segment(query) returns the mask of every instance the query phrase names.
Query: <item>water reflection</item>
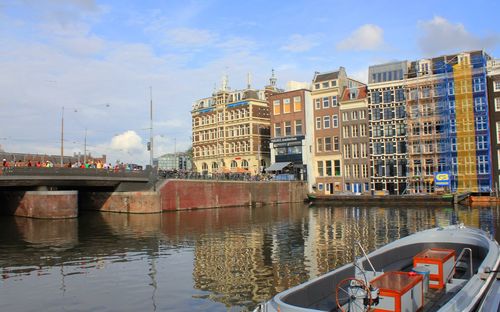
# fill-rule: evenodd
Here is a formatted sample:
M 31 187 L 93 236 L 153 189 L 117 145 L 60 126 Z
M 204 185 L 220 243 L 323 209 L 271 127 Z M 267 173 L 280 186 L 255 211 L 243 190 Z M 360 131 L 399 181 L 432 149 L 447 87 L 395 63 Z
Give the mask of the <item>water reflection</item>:
M 359 252 L 355 246 L 357 240 L 369 251 L 412 233 L 428 228 L 462 222 L 467 225 L 481 228 L 498 236 L 499 218 L 499 207 L 470 208 L 466 207 L 444 208 L 425 207 L 407 208 L 306 206 L 295 204 L 252 208 L 247 207 L 165 213 L 161 215 L 134 215 L 107 213 L 88 213 L 75 220 L 39 220 L 11 217 L 0 218 L 0 310 L 17 311 L 43 310 L 62 311 L 66 310 L 97 311 L 204 311 L 245 310 L 253 308 L 257 303 L 268 299 L 278 292 L 329 271 L 352 260 Z

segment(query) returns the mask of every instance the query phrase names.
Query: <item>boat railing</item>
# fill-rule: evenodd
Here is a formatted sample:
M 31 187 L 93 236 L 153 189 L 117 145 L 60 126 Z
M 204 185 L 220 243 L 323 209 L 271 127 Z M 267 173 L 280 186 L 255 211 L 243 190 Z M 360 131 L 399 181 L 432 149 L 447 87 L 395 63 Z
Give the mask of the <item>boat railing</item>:
M 361 250 L 364 256 L 372 269 L 374 273 L 375 275 L 376 273 L 376 271 L 374 267 L 366 253 L 360 242 L 361 241 L 357 241 L 357 243 Z
M 471 279 L 474 273 L 473 267 L 472 250 L 471 248 L 464 248 L 459 255 L 456 260 L 454 264 L 452 269 L 446 278 L 445 281 L 449 281 L 450 277 L 451 278 L 455 271 L 456 267 L 458 263 L 462 258 L 467 250 L 469 253 L 469 259 L 470 265 L 469 263 L 470 273 L 470 274 Z

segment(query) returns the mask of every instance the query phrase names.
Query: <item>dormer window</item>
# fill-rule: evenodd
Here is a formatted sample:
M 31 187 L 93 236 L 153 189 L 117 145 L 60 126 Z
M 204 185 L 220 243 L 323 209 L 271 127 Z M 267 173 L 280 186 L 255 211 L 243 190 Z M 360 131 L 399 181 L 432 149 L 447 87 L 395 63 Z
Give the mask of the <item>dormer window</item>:
M 338 86 L 337 85 L 337 81 L 335 80 L 334 79 L 331 83 L 332 87 Z
M 324 82 L 322 84 L 322 88 L 328 88 L 330 86 L 329 81 Z
M 320 84 L 318 83 L 316 84 L 315 85 L 315 89 L 320 89 Z

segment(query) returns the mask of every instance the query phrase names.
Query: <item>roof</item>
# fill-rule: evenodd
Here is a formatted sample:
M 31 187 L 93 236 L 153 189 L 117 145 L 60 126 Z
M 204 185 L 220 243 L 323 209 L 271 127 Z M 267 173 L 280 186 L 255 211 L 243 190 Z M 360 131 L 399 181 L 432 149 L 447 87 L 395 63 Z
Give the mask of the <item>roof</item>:
M 283 170 L 283 169 L 293 163 L 289 162 L 277 162 L 275 163 L 274 163 L 269 167 L 265 169 L 266 172 L 275 171 L 279 171 Z
M 345 88 L 342 95 L 341 100 L 342 101 L 356 100 L 363 99 L 367 97 L 367 87 L 365 86 L 361 86 L 363 87 L 355 88 Z M 356 98 L 351 99 L 350 96 L 351 90 L 356 92 Z
M 325 73 L 319 74 L 321 73 L 316 74 L 314 78 L 314 83 L 331 80 L 338 79 L 339 75 L 339 71 L 337 69 L 337 71 Z

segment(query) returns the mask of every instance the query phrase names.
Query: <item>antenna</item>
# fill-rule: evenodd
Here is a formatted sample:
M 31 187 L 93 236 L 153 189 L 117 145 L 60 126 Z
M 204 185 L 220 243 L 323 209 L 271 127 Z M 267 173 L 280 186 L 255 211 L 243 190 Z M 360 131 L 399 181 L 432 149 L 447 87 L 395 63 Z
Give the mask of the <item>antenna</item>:
M 247 74 L 247 89 L 251 89 L 251 74 L 249 71 Z

